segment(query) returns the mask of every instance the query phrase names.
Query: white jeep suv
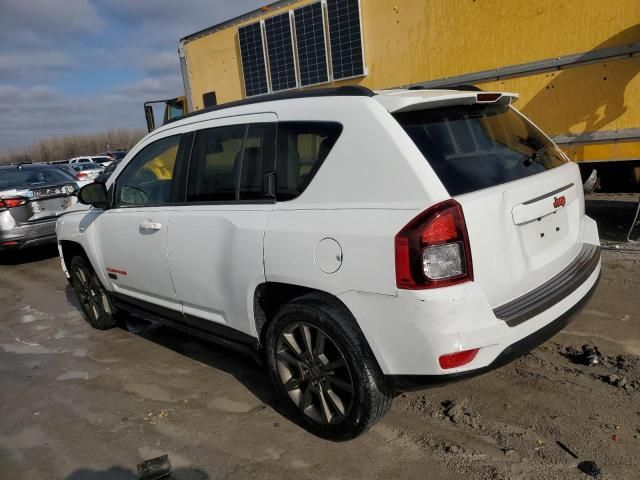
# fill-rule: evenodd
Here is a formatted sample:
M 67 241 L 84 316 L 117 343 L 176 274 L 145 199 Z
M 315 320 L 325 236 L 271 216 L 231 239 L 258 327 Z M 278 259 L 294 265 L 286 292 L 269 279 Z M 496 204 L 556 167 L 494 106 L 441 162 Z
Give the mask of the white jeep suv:
M 561 330 L 594 289 L 600 273 L 600 250 L 596 223 L 585 215 L 579 170 L 538 128 L 511 106 L 516 94 L 453 90 L 396 90 L 375 92 L 354 86 L 276 94 L 214 107 L 167 124 L 148 135 L 126 157 L 105 184 L 91 184 L 80 190 L 79 201 L 92 207 L 64 214 L 56 226 L 63 268 L 75 288 L 89 323 L 100 330 L 116 325 L 116 312 L 122 310 L 152 317 L 178 329 L 231 346 L 263 354 L 276 392 L 298 422 L 316 434 L 331 439 L 349 439 L 367 430 L 386 412 L 395 393 L 484 372 L 513 360 Z

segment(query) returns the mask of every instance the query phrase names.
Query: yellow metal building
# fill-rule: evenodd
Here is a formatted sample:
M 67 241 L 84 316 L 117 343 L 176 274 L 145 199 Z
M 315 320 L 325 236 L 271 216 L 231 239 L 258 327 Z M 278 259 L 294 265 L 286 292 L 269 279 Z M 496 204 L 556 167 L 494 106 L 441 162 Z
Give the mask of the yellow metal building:
M 266 25 L 271 25 L 278 15 L 289 13 L 297 89 L 302 86 L 300 56 L 304 44 L 296 25 L 296 12 L 302 7 L 314 4 L 322 11 L 329 73 L 328 85 L 360 84 L 375 90 L 403 86 L 422 86 L 430 88 L 473 84 L 485 90 L 515 91 L 521 94 L 516 106 L 549 133 L 573 159 L 579 162 L 623 162 L 630 167 L 640 160 L 640 0 L 283 0 L 181 39 L 179 46 L 188 111 L 200 110 L 214 99 L 219 104 L 247 97 L 246 73 L 243 69 L 243 54 L 248 58 L 238 32 L 252 24 L 262 36 L 265 70 L 271 93 L 277 83 L 270 68 L 277 63 L 269 49 Z M 331 17 L 330 8 L 358 8 L 364 64 L 362 74 L 348 79 L 333 79 L 337 66 L 332 64 Z

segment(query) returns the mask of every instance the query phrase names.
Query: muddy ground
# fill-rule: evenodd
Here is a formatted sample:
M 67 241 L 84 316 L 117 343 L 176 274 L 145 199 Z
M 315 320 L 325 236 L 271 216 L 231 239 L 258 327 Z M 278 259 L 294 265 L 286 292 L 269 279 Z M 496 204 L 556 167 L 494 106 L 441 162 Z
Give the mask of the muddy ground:
M 606 479 L 636 479 L 640 477 L 640 252 L 628 245 L 616 249 L 635 210 L 630 197 L 594 196 L 588 201 L 590 214 L 600 220 L 605 245 L 601 284 L 581 314 L 561 333 L 535 351 L 498 370 L 472 380 L 398 397 L 388 416 L 369 433 L 353 441 L 339 444 L 316 439 L 277 412 L 265 372 L 253 360 L 169 330 L 132 319 L 126 327 L 104 332 L 94 331 L 84 322 L 51 247 L 0 258 L 0 479 L 135 480 L 139 461 L 168 452 L 174 468 L 173 479 L 362 479 L 385 478 L 437 479 L 588 479 L 577 467 L 583 461 L 595 461 Z M 600 365 L 589 367 L 577 361 L 583 344 L 596 345 L 603 357 Z

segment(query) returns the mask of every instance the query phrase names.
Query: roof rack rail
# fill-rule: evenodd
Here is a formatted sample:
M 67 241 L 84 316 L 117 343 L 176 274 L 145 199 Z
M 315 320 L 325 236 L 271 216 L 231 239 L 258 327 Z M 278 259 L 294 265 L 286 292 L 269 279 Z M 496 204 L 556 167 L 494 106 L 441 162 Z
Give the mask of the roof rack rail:
M 190 113 L 186 115 L 174 118 L 165 123 L 168 124 L 183 119 L 211 112 L 229 108 L 266 102 L 283 100 L 303 98 L 338 96 L 362 96 L 371 97 L 375 95 L 373 91 L 365 87 L 357 85 L 344 86 L 325 88 L 320 88 L 305 90 L 295 90 L 257 96 L 241 100 L 226 103 L 210 107 Z

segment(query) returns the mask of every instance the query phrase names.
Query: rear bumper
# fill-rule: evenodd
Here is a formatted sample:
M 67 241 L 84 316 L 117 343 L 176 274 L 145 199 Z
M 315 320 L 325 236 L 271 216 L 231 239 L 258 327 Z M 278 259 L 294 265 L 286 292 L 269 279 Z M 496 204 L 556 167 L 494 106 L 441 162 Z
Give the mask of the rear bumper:
M 576 257 L 581 267 L 576 271 L 573 262 L 563 270 L 567 275 L 554 277 L 519 299 L 518 308 L 513 311 L 523 314 L 516 322 L 508 323 L 509 318 L 500 318 L 501 309 L 491 306 L 481 287 L 473 282 L 439 289 L 415 291 L 399 290 L 396 296 L 370 294 L 361 292 L 345 292 L 339 296 L 356 318 L 384 374 L 391 377 L 403 389 L 437 383 L 430 377 L 445 377 L 440 381 L 450 381 L 459 377 L 475 375 L 504 364 L 544 341 L 564 326 L 593 290 L 600 274 L 599 247 L 594 243 L 585 242 L 583 254 Z M 440 356 L 475 348 L 480 350 L 470 363 L 451 369 L 442 369 L 438 360 Z
M 5 250 L 14 250 L 44 244 L 55 243 L 56 239 L 55 229 L 57 217 L 50 220 L 30 224 L 14 225 L 11 229 L 5 230 L 0 230 L 0 251 Z
M 569 324 L 582 309 L 597 287 L 600 277 L 599 272 L 596 281 L 584 297 L 576 304 L 559 317 L 538 330 L 508 346 L 488 365 L 480 368 L 457 373 L 438 375 L 388 375 L 387 377 L 392 383 L 397 391 L 408 391 L 419 390 L 435 386 L 458 381 L 477 376 L 505 365 L 525 354 L 547 341 Z

